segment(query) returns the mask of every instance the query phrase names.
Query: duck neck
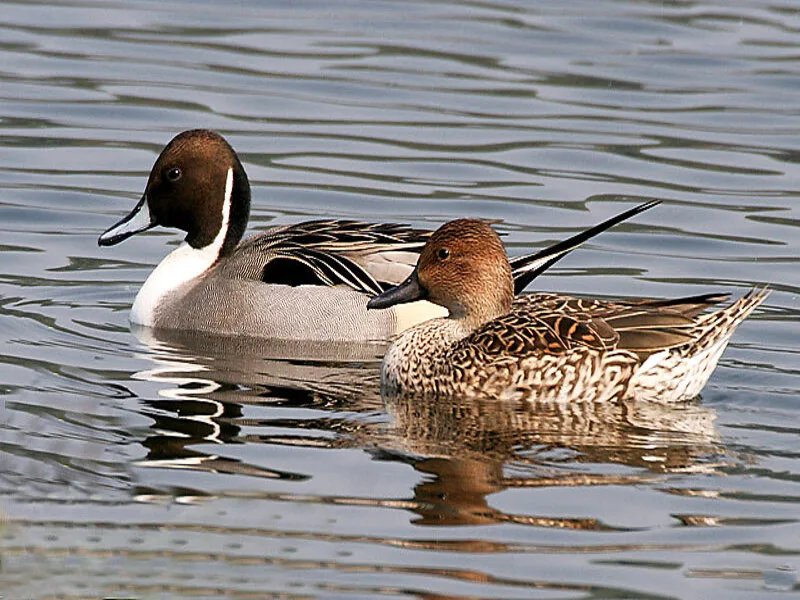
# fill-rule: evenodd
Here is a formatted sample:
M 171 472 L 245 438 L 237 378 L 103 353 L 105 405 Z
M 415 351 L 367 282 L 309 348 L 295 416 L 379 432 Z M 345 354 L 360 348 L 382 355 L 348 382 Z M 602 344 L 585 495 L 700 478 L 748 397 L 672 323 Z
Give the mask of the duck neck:
M 513 300 L 513 293 L 487 294 L 480 297 L 473 298 L 469 305 L 458 304 L 450 306 L 450 319 L 458 323 L 462 330 L 471 333 L 493 320 L 507 314 L 511 311 Z
M 228 171 L 228 179 L 232 179 L 230 193 L 228 181 L 226 179 L 226 200 L 229 204 L 229 210 L 226 233 L 219 254 L 223 256 L 232 253 L 244 235 L 249 218 L 251 199 L 251 193 L 248 179 L 243 167 L 237 160 L 237 165 Z
M 498 313 L 498 314 L 472 310 L 470 311 L 455 311 L 451 310 L 450 320 L 456 323 L 461 330 L 466 332 L 466 335 L 476 330 L 495 318 L 505 313 Z
M 150 275 L 138 293 L 131 312 L 131 321 L 140 325 L 151 326 L 156 325 L 158 309 L 169 295 L 176 291 L 179 287 L 201 276 L 214 266 L 220 258 L 232 252 L 242 236 L 249 211 L 249 188 L 244 176 L 244 187 L 237 190 L 236 169 L 230 168 L 227 174 L 220 227 L 215 236 L 209 243 L 199 247 L 193 246 L 189 238 L 163 260 Z
M 250 202 L 250 190 L 248 180 L 241 166 L 234 165 L 227 170 L 221 205 L 220 212 L 210 214 L 206 211 L 191 215 L 190 219 L 192 224 L 188 229 L 189 233 L 184 240 L 191 248 L 208 256 L 213 256 L 213 260 L 232 253 L 244 235 L 249 216 Z

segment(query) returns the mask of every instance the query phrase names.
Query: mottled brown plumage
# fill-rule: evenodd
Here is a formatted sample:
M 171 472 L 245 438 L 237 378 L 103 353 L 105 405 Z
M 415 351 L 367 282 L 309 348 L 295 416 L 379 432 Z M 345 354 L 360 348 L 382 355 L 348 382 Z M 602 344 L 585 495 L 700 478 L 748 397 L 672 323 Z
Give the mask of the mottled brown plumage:
M 431 237 L 421 255 L 417 268 L 405 283 L 373 299 L 372 306 L 384 306 L 398 298 L 405 302 L 416 299 L 409 289 L 449 309 L 452 316 L 422 323 L 402 334 L 387 352 L 383 368 L 383 382 L 386 392 L 443 395 L 522 397 L 545 401 L 608 400 L 627 396 L 673 402 L 694 397 L 707 381 L 735 328 L 768 296 L 767 290 L 755 290 L 723 310 L 703 315 L 702 310 L 725 299 L 726 295 L 714 294 L 671 300 L 606 301 L 547 294 L 523 295 L 512 301 L 513 289 L 506 254 L 496 233 L 484 222 L 462 219 L 446 224 Z

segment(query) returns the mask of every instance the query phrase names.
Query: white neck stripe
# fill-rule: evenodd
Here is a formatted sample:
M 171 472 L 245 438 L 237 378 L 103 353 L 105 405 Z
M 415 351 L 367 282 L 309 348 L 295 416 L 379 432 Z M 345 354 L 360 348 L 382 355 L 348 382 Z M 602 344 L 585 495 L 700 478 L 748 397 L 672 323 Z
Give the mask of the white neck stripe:
M 215 238 L 212 242 L 209 247 L 217 249 L 214 259 L 218 258 L 219 254 L 228 232 L 231 207 L 233 187 L 233 168 L 230 167 L 227 173 L 225 191 L 225 195 L 222 208 L 222 217 L 220 229 Z
M 233 189 L 233 168 L 230 167 L 227 174 L 220 229 L 214 239 L 206 246 L 196 249 L 184 243 L 166 257 L 161 262 L 145 281 L 137 296 L 132 309 L 130 318 L 132 322 L 147 326 L 154 326 L 156 308 L 161 304 L 165 296 L 183 284 L 203 274 L 217 261 L 228 232 Z

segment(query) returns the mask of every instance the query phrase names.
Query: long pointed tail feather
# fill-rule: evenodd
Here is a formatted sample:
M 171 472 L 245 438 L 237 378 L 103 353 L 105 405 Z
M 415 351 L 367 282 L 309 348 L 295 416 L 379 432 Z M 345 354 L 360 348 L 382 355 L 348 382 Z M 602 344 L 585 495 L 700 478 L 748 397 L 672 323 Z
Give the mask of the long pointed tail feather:
M 578 234 L 532 254 L 514 258 L 510 260 L 514 278 L 515 294 L 519 294 L 537 277 L 558 261 L 583 243 L 617 224 L 651 208 L 661 203 L 661 200 L 652 200 L 632 208 Z

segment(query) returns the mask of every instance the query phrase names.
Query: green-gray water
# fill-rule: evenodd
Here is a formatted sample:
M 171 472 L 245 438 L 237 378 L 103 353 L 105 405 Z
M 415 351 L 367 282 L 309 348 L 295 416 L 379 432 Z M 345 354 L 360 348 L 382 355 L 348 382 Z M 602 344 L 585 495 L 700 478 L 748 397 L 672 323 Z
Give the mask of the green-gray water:
M 791 2 L 413 2 L 4 2 L 0 14 L 0 591 L 2 599 L 65 598 L 648 598 L 759 599 L 791 595 L 800 558 L 800 7 Z M 496 219 L 513 255 L 565 237 L 647 198 L 662 198 L 665 204 L 594 240 L 535 283 L 536 289 L 593 295 L 666 297 L 720 291 L 742 294 L 753 284 L 767 283 L 775 290 L 763 308 L 740 328 L 699 402 L 679 407 L 636 405 L 519 408 L 488 403 L 386 404 L 376 395 L 376 349 L 226 342 L 130 332 L 127 311 L 150 270 L 180 239 L 175 233 L 150 233 L 113 248 L 97 248 L 96 236 L 134 206 L 158 151 L 175 133 L 195 126 L 217 129 L 240 151 L 255 192 L 250 230 L 321 216 L 396 221 L 432 228 L 462 215 Z

